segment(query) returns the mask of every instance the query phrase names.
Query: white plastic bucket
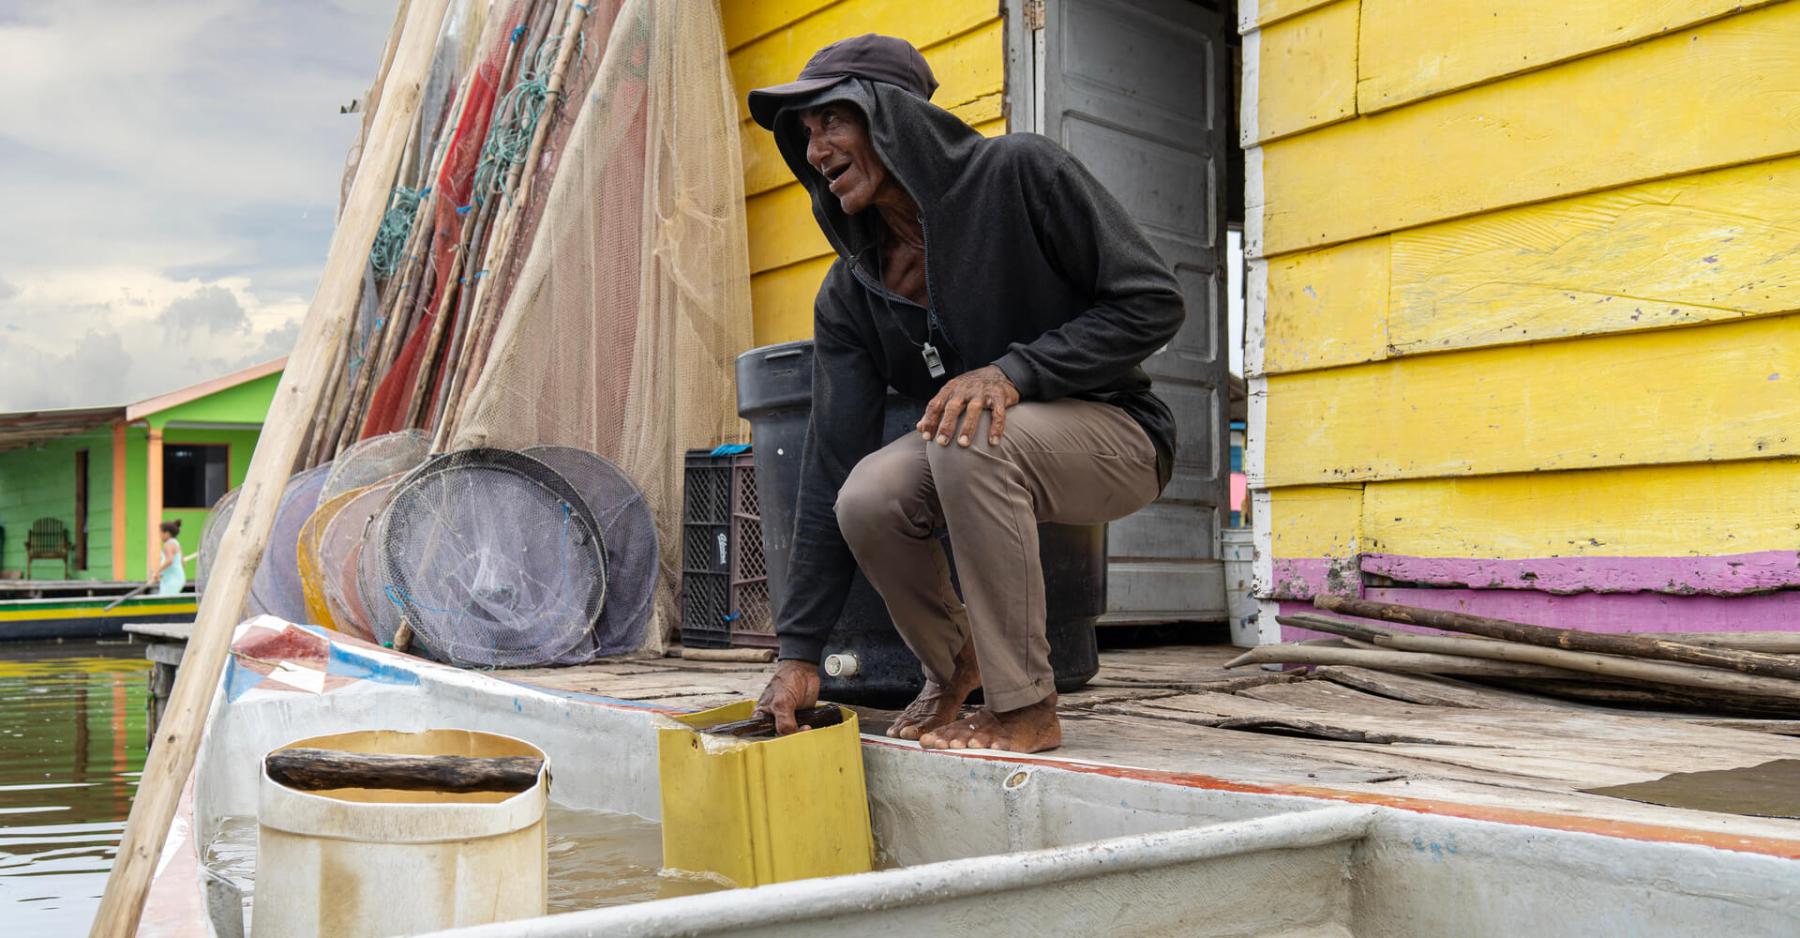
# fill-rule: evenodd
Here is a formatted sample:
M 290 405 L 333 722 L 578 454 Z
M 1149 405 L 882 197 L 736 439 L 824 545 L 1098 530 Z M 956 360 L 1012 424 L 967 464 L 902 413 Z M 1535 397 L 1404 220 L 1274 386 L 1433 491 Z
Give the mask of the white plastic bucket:
M 1258 644 L 1256 624 L 1251 621 L 1258 613 L 1258 606 L 1253 593 L 1254 548 L 1252 529 L 1225 529 L 1222 536 L 1226 596 L 1232 644 L 1242 646 Z
M 534 785 L 525 791 L 460 793 L 355 789 L 304 792 L 276 783 L 264 772 L 260 780 L 258 853 L 252 929 L 255 936 L 380 936 L 403 935 L 544 915 L 546 898 L 546 811 L 549 784 L 547 760 Z M 510 736 L 461 730 L 431 730 L 422 732 L 366 731 L 297 740 L 280 748 L 319 748 L 361 753 L 545 758 L 538 748 Z

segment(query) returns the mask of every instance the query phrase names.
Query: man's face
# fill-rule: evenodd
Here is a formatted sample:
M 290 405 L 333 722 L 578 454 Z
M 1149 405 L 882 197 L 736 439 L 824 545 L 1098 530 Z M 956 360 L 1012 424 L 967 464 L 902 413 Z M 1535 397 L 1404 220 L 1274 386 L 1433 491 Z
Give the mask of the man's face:
M 860 109 L 846 103 L 829 103 L 822 106 L 801 110 L 800 118 L 807 141 L 806 157 L 809 164 L 827 179 L 829 191 L 840 200 L 840 205 L 846 214 L 854 215 L 869 207 L 891 180 L 887 169 L 877 156 L 869 135 L 866 120 Z

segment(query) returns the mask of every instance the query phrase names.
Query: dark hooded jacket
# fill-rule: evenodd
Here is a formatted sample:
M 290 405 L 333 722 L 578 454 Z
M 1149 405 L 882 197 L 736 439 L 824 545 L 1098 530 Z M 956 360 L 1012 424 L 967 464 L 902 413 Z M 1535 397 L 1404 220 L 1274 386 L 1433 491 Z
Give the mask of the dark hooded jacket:
M 1123 208 L 1075 158 L 1047 138 L 1030 133 L 985 138 L 954 115 L 894 85 L 850 77 L 781 113 L 775 124 L 776 141 L 791 169 L 811 193 L 815 216 L 837 254 L 815 300 L 813 399 L 784 599 L 776 620 L 781 657 L 817 661 L 845 602 L 856 565 L 834 516 L 837 493 L 855 464 L 881 446 L 886 390 L 928 402 L 950 377 L 993 363 L 1004 372 L 1027 402 L 1074 398 L 1118 405 L 1143 426 L 1156 450 L 1160 484 L 1167 485 L 1175 446 L 1174 420 L 1140 364 L 1172 339 L 1184 320 L 1183 302 L 1173 275 Z M 807 143 L 796 110 L 842 99 L 864 111 L 877 155 L 919 206 L 925 237 L 928 311 L 887 289 L 878 276 L 873 209 L 849 217 L 805 156 Z M 919 348 L 928 328 L 947 365 L 946 378 L 931 378 Z

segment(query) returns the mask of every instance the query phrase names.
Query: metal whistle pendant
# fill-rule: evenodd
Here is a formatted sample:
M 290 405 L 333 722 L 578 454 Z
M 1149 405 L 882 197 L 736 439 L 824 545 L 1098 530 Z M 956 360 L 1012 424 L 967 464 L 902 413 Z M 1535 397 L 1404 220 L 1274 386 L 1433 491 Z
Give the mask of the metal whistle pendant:
M 929 341 L 922 346 L 921 354 L 924 361 L 927 366 L 930 377 L 934 379 L 943 377 L 946 373 L 946 369 L 939 351 Z

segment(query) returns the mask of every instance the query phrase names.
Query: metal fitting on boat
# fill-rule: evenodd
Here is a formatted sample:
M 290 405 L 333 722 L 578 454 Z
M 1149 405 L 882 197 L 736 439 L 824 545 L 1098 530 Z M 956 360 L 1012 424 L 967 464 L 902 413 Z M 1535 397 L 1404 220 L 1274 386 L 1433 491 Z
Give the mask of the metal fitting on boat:
M 827 675 L 834 678 L 846 678 L 853 677 L 859 673 L 859 663 L 855 655 L 850 653 L 831 654 L 825 658 L 823 664 L 824 670 Z

